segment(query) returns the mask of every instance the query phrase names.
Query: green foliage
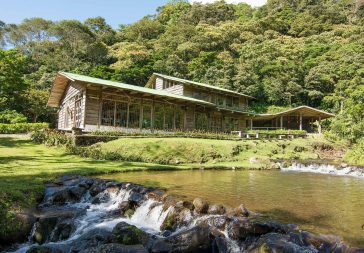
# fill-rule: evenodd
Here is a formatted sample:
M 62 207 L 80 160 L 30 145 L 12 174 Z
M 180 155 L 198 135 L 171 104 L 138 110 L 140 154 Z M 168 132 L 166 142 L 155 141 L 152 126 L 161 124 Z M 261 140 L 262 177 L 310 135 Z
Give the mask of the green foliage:
M 64 132 L 55 130 L 47 129 L 38 129 L 32 133 L 31 138 L 35 143 L 44 144 L 47 146 L 60 146 L 72 144 L 72 138 L 66 134 Z
M 11 124 L 20 123 L 24 123 L 28 120 L 27 119 L 23 114 L 16 112 L 18 111 L 12 110 L 3 110 L 5 111 L 0 111 L 0 122 L 3 123 Z
M 307 131 L 303 130 L 292 130 L 279 129 L 275 130 L 248 130 L 247 133 L 252 134 L 270 135 L 306 135 L 307 133 Z
M 0 85 L 5 86 L 0 89 L 0 107 L 6 109 L 17 110 L 33 121 L 45 120 L 52 121 L 51 110 L 42 110 L 45 103 L 44 99 L 52 84 L 55 73 L 60 70 L 86 74 L 97 77 L 143 86 L 153 72 L 159 72 L 227 88 L 254 96 L 257 100 L 253 108 L 258 112 L 270 112 L 266 105 L 271 105 L 284 108 L 305 104 L 327 110 L 339 116 L 331 124 L 332 133 L 353 143 L 363 136 L 360 104 L 353 103 L 359 98 L 363 79 L 364 51 L 363 28 L 364 20 L 362 2 L 344 0 L 310 1 L 270 0 L 263 7 L 255 8 L 243 3 L 234 5 L 221 1 L 205 4 L 177 0 L 171 1 L 160 7 L 155 15 L 144 17 L 131 25 L 121 25 L 119 31 L 114 31 L 102 17 L 87 18 L 84 23 L 74 20 L 66 20 L 54 22 L 38 18 L 25 19 L 20 25 L 0 23 L 0 47 L 6 43 L 16 49 L 0 51 Z
M 48 123 L 22 123 L 6 124 L 0 123 L 0 134 L 11 134 L 28 133 L 39 130 L 48 128 Z

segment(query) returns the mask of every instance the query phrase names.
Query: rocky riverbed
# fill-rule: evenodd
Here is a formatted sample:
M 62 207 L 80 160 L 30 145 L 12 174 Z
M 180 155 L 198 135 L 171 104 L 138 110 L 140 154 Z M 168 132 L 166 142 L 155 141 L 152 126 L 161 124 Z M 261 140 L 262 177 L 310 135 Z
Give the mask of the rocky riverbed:
M 364 252 L 363 249 L 353 248 L 344 244 L 340 238 L 333 236 L 315 235 L 306 231 L 302 231 L 296 226 L 264 221 L 259 215 L 248 210 L 242 205 L 235 208 L 228 208 L 221 205 L 210 205 L 202 199 L 198 198 L 192 201 L 180 201 L 177 197 L 166 194 L 162 189 L 150 188 L 135 184 L 83 177 L 66 175 L 55 182 L 46 185 L 44 200 L 38 207 L 37 219 L 29 236 L 29 241 L 20 245 L 13 245 L 7 252 L 29 253 L 106 252 L 111 253 L 126 252 L 130 253 L 155 252 L 287 252 Z

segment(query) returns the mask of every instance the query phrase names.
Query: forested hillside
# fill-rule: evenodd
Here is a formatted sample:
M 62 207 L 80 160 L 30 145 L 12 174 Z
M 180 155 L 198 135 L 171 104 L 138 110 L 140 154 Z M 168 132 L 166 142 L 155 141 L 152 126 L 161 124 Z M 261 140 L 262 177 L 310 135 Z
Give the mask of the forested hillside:
M 56 22 L 30 17 L 18 25 L 0 22 L 0 45 L 4 48 L 0 52 L 0 108 L 7 111 L 0 114 L 0 121 L 6 121 L 11 113 L 21 120 L 23 114 L 31 121 L 52 121 L 52 112 L 45 107 L 50 87 L 57 70 L 70 71 L 107 79 L 111 79 L 142 86 L 153 72 L 157 72 L 212 84 L 245 93 L 256 97 L 258 101 L 254 108 L 259 112 L 271 105 L 286 107 L 304 104 L 324 109 L 339 115 L 331 123 L 330 128 L 333 135 L 356 143 L 364 134 L 364 0 L 269 0 L 265 6 L 254 8 L 246 4 L 229 5 L 222 1 L 211 4 L 190 4 L 186 1 L 174 1 L 160 7 L 155 15 L 145 17 L 131 25 L 121 25 L 117 31 L 111 28 L 102 17 L 90 18 L 84 21 L 68 20 Z

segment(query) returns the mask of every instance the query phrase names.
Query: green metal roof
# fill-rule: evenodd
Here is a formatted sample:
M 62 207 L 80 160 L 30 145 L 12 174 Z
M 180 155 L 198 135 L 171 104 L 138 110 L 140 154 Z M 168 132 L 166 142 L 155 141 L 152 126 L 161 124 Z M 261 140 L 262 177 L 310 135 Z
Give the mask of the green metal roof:
M 157 76 L 170 80 L 176 81 L 182 83 L 189 84 L 215 90 L 220 91 L 231 94 L 236 95 L 247 97 L 252 99 L 256 99 L 254 97 L 244 94 L 240 93 L 230 90 L 216 86 L 211 85 L 209 84 L 201 83 L 184 79 L 179 78 L 166 75 L 157 73 L 153 73 L 153 75 Z
M 78 81 L 95 84 L 107 86 L 117 88 L 133 91 L 144 93 L 146 93 L 157 96 L 166 97 L 174 99 L 187 101 L 205 105 L 214 106 L 216 106 L 214 104 L 209 102 L 197 99 L 184 96 L 177 95 L 172 93 L 161 90 L 159 90 L 143 87 L 112 81 L 81 75 L 72 73 L 64 72 L 59 72 L 58 74 L 63 76 L 74 81 Z

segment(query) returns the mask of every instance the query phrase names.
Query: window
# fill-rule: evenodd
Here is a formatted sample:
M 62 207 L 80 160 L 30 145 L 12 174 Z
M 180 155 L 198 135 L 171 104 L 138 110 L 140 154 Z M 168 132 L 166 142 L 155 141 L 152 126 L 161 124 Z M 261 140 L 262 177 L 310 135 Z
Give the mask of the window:
M 164 129 L 173 129 L 174 115 L 174 110 L 173 106 L 167 105 L 166 104 L 164 108 L 165 114 Z
M 172 87 L 173 86 L 177 84 L 173 81 L 168 80 L 164 80 L 163 83 L 163 89 L 166 89 Z
M 227 96 L 226 101 L 226 106 L 228 107 L 232 107 L 233 105 L 233 97 L 229 96 Z
M 112 126 L 114 125 L 114 116 L 115 102 L 111 101 L 103 101 L 102 106 L 101 124 L 101 125 Z
M 218 96 L 217 98 L 217 102 L 218 106 L 224 106 L 224 102 L 225 98 L 224 96 Z
M 184 113 L 182 109 L 179 106 L 175 108 L 175 125 L 176 129 L 183 129 L 184 127 Z
M 233 97 L 233 107 L 237 109 L 238 107 L 239 109 L 239 98 L 235 97 Z
M 116 105 L 116 113 L 115 126 L 120 127 L 126 127 L 127 123 L 127 114 L 128 106 L 127 102 L 117 102 Z
M 152 109 L 151 105 L 143 105 L 143 116 L 142 127 L 145 128 L 151 128 L 151 109 Z
M 206 113 L 198 112 L 196 112 L 196 116 L 195 120 L 196 120 L 195 126 L 196 124 L 196 129 L 203 130 L 207 130 L 208 128 L 208 117 Z
M 128 127 L 131 128 L 139 128 L 140 114 L 140 104 L 130 104 L 129 107 L 129 122 Z
M 163 129 L 164 121 L 164 111 L 163 104 L 157 103 L 155 103 L 154 116 L 154 128 L 157 129 Z
M 225 130 L 228 131 L 235 131 L 239 130 L 239 120 L 237 118 L 227 117 L 225 121 L 226 125 Z

